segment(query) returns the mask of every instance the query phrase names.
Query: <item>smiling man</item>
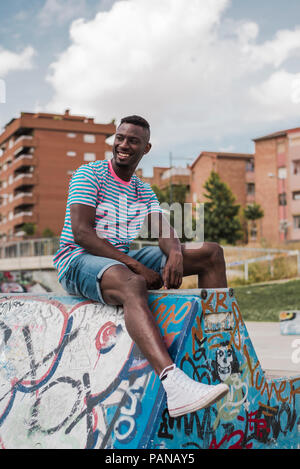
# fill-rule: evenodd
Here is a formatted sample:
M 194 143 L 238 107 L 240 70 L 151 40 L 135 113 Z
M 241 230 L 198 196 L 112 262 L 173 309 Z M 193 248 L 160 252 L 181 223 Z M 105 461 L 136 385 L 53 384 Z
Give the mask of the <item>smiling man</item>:
M 148 289 L 179 288 L 184 275 L 198 275 L 199 288 L 227 287 L 224 258 L 222 250 L 216 243 L 203 243 L 202 248 L 189 250 L 181 245 L 174 230 L 168 224 L 168 230 L 163 229 L 167 222 L 164 218 L 156 196 L 148 184 L 143 183 L 134 173 L 141 159 L 151 150 L 149 123 L 140 116 L 129 116 L 122 119 L 117 129 L 113 146 L 113 158 L 109 161 L 97 161 L 81 166 L 74 174 L 70 184 L 65 221 L 60 242 L 60 247 L 54 259 L 60 282 L 67 292 L 109 305 L 122 305 L 127 331 L 160 378 L 166 392 L 169 413 L 173 418 L 208 406 L 227 393 L 229 387 L 225 384 L 209 385 L 192 380 L 173 363 L 148 304 Z M 135 239 L 146 218 L 157 227 L 159 238 L 159 246 L 146 247 L 139 250 L 129 250 L 130 243 Z

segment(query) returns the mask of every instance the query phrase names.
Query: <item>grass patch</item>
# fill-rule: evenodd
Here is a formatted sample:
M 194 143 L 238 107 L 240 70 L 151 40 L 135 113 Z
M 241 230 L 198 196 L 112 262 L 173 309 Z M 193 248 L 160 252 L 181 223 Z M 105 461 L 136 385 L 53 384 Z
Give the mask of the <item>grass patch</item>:
M 244 320 L 247 321 L 255 321 L 278 322 L 280 311 L 295 309 L 300 310 L 300 280 L 293 280 L 285 282 L 269 284 L 255 285 L 235 286 L 234 290 L 237 301 Z

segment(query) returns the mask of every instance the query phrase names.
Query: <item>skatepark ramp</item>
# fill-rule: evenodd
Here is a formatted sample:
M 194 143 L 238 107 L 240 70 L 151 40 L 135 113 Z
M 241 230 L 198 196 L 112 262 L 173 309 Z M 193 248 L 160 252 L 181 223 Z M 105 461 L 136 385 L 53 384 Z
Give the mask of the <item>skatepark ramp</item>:
M 165 395 L 158 378 L 126 332 L 121 308 L 104 306 L 76 297 L 69 296 L 18 294 L 1 294 L 0 299 L 0 445 L 3 449 L 147 449 L 222 449 L 243 448 L 247 449 L 300 448 L 300 376 L 270 379 L 261 366 L 250 339 L 232 289 L 191 290 L 162 290 L 149 292 L 149 304 L 175 363 L 194 379 L 213 384 L 225 381 L 231 389 L 226 397 L 210 407 L 175 419 L 170 418 L 166 406 Z

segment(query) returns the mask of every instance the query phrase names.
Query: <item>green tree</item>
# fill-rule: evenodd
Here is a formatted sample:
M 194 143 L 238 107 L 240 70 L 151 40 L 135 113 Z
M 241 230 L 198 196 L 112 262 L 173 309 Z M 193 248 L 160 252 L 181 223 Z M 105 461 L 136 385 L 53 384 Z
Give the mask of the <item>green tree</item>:
M 182 242 L 187 241 L 191 241 L 191 239 L 185 236 L 185 223 L 190 223 L 190 218 L 185 218 L 184 206 L 186 199 L 186 195 L 189 189 L 189 185 L 179 184 L 169 186 L 163 189 L 158 188 L 155 184 L 152 188 L 161 204 L 168 204 L 170 209 L 170 214 L 169 221 L 172 227 L 178 227 L 177 233 L 179 237 Z M 181 217 L 181 223 L 179 220 L 179 225 L 181 224 L 181 227 L 178 226 L 178 219 L 176 224 L 174 211 L 171 206 L 174 204 L 179 204 L 181 207 L 180 215 Z M 195 227 L 195 220 L 192 218 L 191 222 L 192 226 L 191 225 L 192 231 Z
M 50 238 L 54 237 L 54 235 L 53 231 L 49 228 L 48 227 L 44 229 L 42 235 L 42 237 L 49 238 Z
M 250 240 L 256 240 L 257 238 L 257 225 L 256 221 L 264 216 L 264 212 L 262 208 L 259 204 L 255 203 L 251 204 L 249 204 L 244 208 L 243 213 L 244 217 L 247 221 L 248 223 L 247 236 L 247 242 L 250 234 Z
M 36 225 L 33 223 L 29 222 L 22 225 L 22 231 L 24 231 L 25 232 L 27 236 L 33 236 L 35 234 L 36 230 Z
M 248 220 L 255 221 L 263 217 L 264 216 L 264 212 L 260 205 L 256 203 L 252 203 L 254 204 L 248 204 L 247 207 L 245 207 L 243 211 L 244 213 L 244 217 Z
M 240 205 L 235 203 L 235 198 L 232 192 L 226 183 L 224 183 L 216 172 L 212 171 L 209 178 L 204 185 L 206 192 L 204 195 L 208 200 L 204 206 L 204 218 L 205 224 L 204 228 L 205 240 L 215 242 L 226 242 L 230 244 L 234 244 L 243 238 L 243 230 L 238 216 L 240 208 Z

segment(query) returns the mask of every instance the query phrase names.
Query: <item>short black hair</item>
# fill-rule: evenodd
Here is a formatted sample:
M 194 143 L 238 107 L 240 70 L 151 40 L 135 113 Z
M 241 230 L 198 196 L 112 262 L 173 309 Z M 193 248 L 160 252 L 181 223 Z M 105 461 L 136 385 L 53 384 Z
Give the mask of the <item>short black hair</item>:
M 140 126 L 148 130 L 150 136 L 150 126 L 146 119 L 143 118 L 143 117 L 136 115 L 130 115 L 132 116 L 123 117 L 120 122 L 120 125 L 124 123 L 129 123 L 135 125 Z

